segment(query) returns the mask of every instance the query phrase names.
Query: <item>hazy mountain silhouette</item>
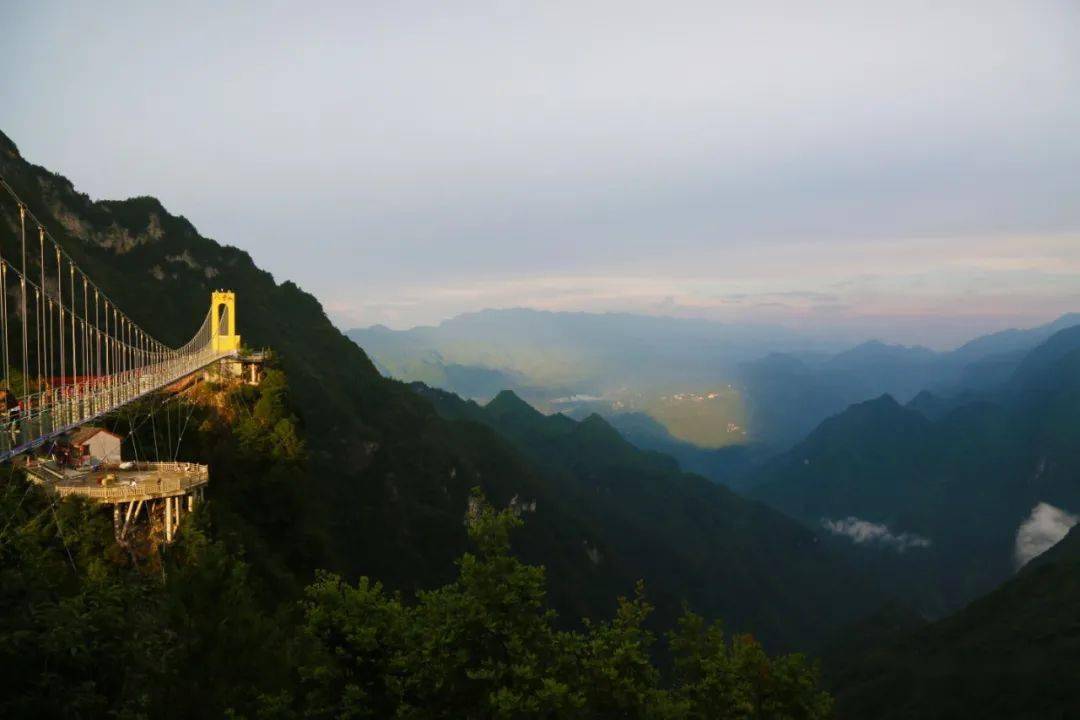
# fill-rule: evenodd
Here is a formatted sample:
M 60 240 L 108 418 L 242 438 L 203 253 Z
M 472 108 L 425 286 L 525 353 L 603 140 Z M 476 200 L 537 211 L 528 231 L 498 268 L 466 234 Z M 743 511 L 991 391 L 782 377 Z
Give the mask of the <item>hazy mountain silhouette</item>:
M 485 402 L 502 389 L 512 389 L 543 408 L 599 412 L 609 418 L 624 412 L 651 412 L 647 402 L 624 407 L 642 395 L 708 390 L 731 385 L 743 408 L 702 422 L 745 424 L 749 435 L 734 442 L 784 450 L 802 438 L 824 419 L 853 404 L 888 392 L 903 404 L 925 389 L 945 397 L 986 394 L 1010 377 L 1026 352 L 1058 330 L 1080 322 L 1080 314 L 1067 315 L 1039 328 L 1006 331 L 975 339 L 955 351 L 943 352 L 871 341 L 845 350 L 778 327 L 728 325 L 715 322 L 620 314 L 560 313 L 514 309 L 490 310 L 458 316 L 435 326 L 396 332 L 380 326 L 349 331 L 348 335 L 366 348 L 382 372 L 407 381 L 418 381 Z M 723 470 L 713 473 L 709 461 L 695 465 L 713 479 L 724 480 Z
M 1005 386 L 985 400 L 966 400 L 954 405 L 923 393 L 907 408 L 887 396 L 852 406 L 824 422 L 802 442 L 758 471 L 752 495 L 815 527 L 831 527 L 840 546 L 845 544 L 867 570 L 878 573 L 889 588 L 928 612 L 937 613 L 972 599 L 1007 578 L 1015 570 L 1014 547 L 1017 530 L 1036 504 L 1043 502 L 1075 512 L 1080 505 L 1080 327 L 1061 330 L 1025 356 Z M 887 538 L 925 538 L 926 545 L 901 548 Z

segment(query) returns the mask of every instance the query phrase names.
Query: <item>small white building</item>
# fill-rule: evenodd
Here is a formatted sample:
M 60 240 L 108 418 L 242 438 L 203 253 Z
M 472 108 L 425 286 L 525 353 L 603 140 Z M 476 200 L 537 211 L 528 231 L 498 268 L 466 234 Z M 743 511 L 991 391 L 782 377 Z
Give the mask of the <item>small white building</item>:
M 76 452 L 75 460 L 79 464 L 89 461 L 90 462 L 118 463 L 122 461 L 121 452 L 122 438 L 117 435 L 102 428 L 94 426 L 84 426 L 73 433 L 69 442 Z

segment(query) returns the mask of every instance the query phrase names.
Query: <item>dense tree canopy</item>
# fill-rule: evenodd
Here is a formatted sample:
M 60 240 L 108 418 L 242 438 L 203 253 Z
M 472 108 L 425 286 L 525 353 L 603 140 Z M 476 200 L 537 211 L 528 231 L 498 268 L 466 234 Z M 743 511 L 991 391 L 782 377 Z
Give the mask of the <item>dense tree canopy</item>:
M 210 504 L 188 517 L 176 544 L 147 551 L 123 550 L 114 544 L 106 513 L 79 499 L 60 502 L 9 469 L 0 492 L 0 674 L 6 687 L 0 697 L 0 715 L 7 717 L 136 717 L 429 718 L 622 717 L 645 718 L 818 718 L 830 715 L 831 699 L 817 687 L 817 669 L 797 654 L 770 658 L 749 635 L 726 639 L 719 626 L 688 612 L 667 638 L 673 666 L 663 673 L 654 660 L 654 637 L 645 624 L 651 609 L 641 584 L 632 598 L 620 598 L 609 622 L 586 622 L 580 630 L 562 630 L 547 603 L 544 568 L 523 563 L 511 551 L 511 534 L 524 522 L 517 507 L 496 510 L 476 491 L 464 514 L 473 548 L 457 561 L 457 578 L 444 586 L 407 598 L 366 577 L 353 583 L 324 571 L 297 597 L 278 598 L 264 591 L 272 572 L 255 572 L 229 540 L 214 540 L 216 517 L 237 521 Z M 255 411 L 237 426 L 238 447 L 229 467 L 233 476 L 263 471 L 264 453 L 244 454 L 248 422 L 271 428 L 291 423 L 283 378 L 275 378 L 250 400 Z M 275 453 L 296 450 L 283 442 Z

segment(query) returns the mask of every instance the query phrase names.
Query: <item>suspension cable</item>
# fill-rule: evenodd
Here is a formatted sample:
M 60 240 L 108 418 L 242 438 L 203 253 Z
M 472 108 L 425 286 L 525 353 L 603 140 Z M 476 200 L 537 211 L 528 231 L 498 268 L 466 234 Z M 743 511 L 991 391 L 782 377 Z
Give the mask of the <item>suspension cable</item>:
M 40 261 L 40 292 L 35 294 L 39 306 L 38 313 L 38 357 L 39 393 L 43 391 L 41 379 L 47 367 L 42 353 L 45 347 L 44 341 L 45 299 L 44 268 L 44 248 L 45 240 L 43 227 L 39 224 L 38 229 Z
M 23 381 L 23 390 L 21 397 L 25 398 L 28 393 L 28 348 L 26 294 L 26 281 L 25 277 L 26 261 L 25 236 L 25 207 L 20 203 L 19 209 L 20 223 L 22 271 L 20 275 L 20 285 L 21 293 L 20 308 L 22 331 L 22 359 Z
M 7 269 L 7 264 L 0 256 L 0 312 L 2 315 L 4 378 L 5 388 L 10 390 L 11 386 L 10 379 L 9 345 L 9 337 L 7 303 L 7 285 L 6 281 Z
M 64 427 L 79 423 L 184 376 L 225 354 L 216 349 L 212 329 L 220 322 L 224 331 L 233 318 L 215 315 L 215 308 L 209 308 L 198 331 L 182 346 L 174 349 L 156 340 L 126 315 L 86 274 L 1 176 L 0 185 L 14 200 L 19 214 L 19 254 L 18 267 L 0 254 L 0 350 L 3 354 L 3 387 L 13 389 L 11 333 L 21 332 L 22 395 L 13 411 L 0 418 L 0 430 L 11 432 L 11 445 L 17 445 L 18 438 L 35 443 Z M 26 223 L 33 222 L 38 232 L 38 268 L 32 268 L 32 250 L 27 254 Z M 56 263 L 55 290 L 47 285 L 48 269 L 45 240 L 49 240 Z M 9 296 L 8 270 L 18 275 L 18 296 Z M 82 278 L 83 306 L 80 313 L 77 303 L 76 272 Z M 10 299 L 15 298 L 20 330 L 14 330 Z M 0 454 L 11 448 L 0 435 Z M 172 446 L 171 414 L 167 416 L 169 442 Z M 90 291 L 93 289 L 94 313 L 90 316 Z M 68 269 L 68 283 L 62 282 L 65 261 Z M 34 307 L 33 319 L 28 310 L 32 292 Z M 28 419 L 35 421 L 30 425 L 17 424 Z M 178 407 L 178 425 L 183 414 Z M 54 405 L 56 412 L 45 412 Z
M 59 345 L 60 367 L 60 382 L 62 391 L 66 382 L 66 359 L 65 336 L 63 293 L 61 254 L 59 247 L 56 248 L 57 270 L 57 292 L 59 309 L 58 314 Z

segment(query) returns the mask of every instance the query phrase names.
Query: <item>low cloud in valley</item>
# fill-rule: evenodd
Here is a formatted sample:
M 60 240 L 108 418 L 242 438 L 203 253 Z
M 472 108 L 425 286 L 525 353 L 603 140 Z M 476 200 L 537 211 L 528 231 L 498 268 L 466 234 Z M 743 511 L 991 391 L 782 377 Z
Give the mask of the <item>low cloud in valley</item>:
M 1031 515 L 1018 527 L 1015 546 L 1015 557 L 1018 568 L 1044 552 L 1061 540 L 1080 519 L 1076 515 L 1044 502 L 1040 502 L 1032 510 Z
M 874 544 L 888 547 L 902 553 L 911 548 L 925 548 L 931 545 L 931 539 L 912 533 L 894 533 L 884 524 L 871 522 L 852 516 L 840 520 L 822 519 L 822 526 L 834 534 L 846 536 L 857 544 Z

